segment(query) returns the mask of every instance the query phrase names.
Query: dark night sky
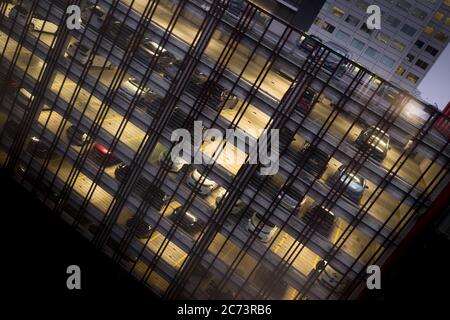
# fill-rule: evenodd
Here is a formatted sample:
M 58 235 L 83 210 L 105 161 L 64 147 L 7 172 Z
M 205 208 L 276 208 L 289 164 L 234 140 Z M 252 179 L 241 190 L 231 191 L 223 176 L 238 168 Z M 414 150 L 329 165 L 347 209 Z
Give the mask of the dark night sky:
M 450 100 L 450 45 L 447 45 L 446 49 L 442 53 L 418 87 L 419 91 L 422 93 L 422 97 L 427 101 L 433 104 L 436 103 L 438 107 L 442 110 Z

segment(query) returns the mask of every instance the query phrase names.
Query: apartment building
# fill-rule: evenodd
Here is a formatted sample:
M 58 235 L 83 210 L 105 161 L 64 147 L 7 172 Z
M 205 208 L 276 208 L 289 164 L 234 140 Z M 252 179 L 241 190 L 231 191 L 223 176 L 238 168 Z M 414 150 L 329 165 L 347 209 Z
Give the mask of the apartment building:
M 357 299 L 365 289 L 367 267 L 374 264 L 382 266 L 418 225 L 437 212 L 436 202 L 448 193 L 450 148 L 448 139 L 439 128 L 448 125 L 449 117 L 371 71 L 324 45 L 297 47 L 296 39 L 311 39 L 309 35 L 284 23 L 284 36 L 275 39 L 269 32 L 273 23 L 283 24 L 283 20 L 250 3 L 231 7 L 227 1 L 172 1 L 91 0 L 82 7 L 82 28 L 69 30 L 66 23 L 66 7 L 61 1 L 31 0 L 0 4 L 0 76 L 0 165 L 13 177 L 118 264 L 163 298 L 214 299 Z M 189 159 L 170 156 L 176 142 L 171 137 L 175 128 L 195 132 L 194 121 L 201 121 L 204 131 L 212 128 L 223 134 L 229 129 L 246 135 L 239 145 L 220 139 L 202 139 L 198 152 L 213 162 L 207 165 L 190 164 Z M 259 142 L 262 129 L 279 131 L 279 172 L 266 176 L 259 174 L 262 164 L 249 164 L 250 142 Z M 242 162 L 228 159 L 226 154 L 237 154 Z
M 419 1 L 405 0 L 380 0 L 376 1 L 356 0 L 328 0 L 323 6 L 314 23 L 308 32 L 319 37 L 325 41 L 332 41 L 347 49 L 351 54 L 352 59 L 382 77 L 414 93 L 418 85 L 425 76 L 449 42 L 450 28 L 450 1 L 442 0 L 423 0 Z M 366 21 L 369 15 L 366 11 L 369 5 L 377 4 L 381 10 L 381 30 L 371 30 L 367 28 Z

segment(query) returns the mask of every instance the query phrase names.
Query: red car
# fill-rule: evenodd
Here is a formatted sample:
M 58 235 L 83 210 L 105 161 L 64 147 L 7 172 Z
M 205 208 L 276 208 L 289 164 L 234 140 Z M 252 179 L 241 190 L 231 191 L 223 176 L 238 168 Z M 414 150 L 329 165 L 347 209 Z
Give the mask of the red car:
M 93 155 L 94 161 L 98 163 L 100 165 L 107 156 L 107 159 L 105 165 L 107 166 L 111 166 L 119 163 L 121 161 L 113 155 L 106 147 L 99 143 L 95 143 L 92 150 L 93 151 Z
M 296 110 L 297 110 L 303 113 L 307 113 L 310 109 L 318 95 L 317 91 L 310 87 L 308 87 L 299 98 L 296 104 Z M 286 93 L 285 95 L 287 96 L 291 90 L 290 88 Z

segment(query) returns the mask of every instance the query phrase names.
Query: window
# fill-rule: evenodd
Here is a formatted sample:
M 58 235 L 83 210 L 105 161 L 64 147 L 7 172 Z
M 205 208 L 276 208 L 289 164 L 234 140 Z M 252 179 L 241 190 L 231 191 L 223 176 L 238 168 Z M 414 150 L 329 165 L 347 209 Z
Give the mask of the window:
M 448 36 L 441 32 L 437 32 L 434 37 L 436 39 L 440 41 L 445 43 L 448 40 Z
M 348 41 L 350 38 L 350 34 L 347 33 L 340 30 L 336 33 L 336 38 L 344 42 L 348 42 Z
M 448 6 L 450 6 L 450 0 L 445 0 L 444 3 Z
M 415 56 L 410 53 L 408 53 L 406 57 L 407 61 L 412 62 L 415 58 Z
M 446 26 L 450 26 L 450 17 L 447 17 L 445 23 Z
M 395 62 L 395 60 L 385 55 L 384 54 L 380 60 L 380 62 L 384 64 L 386 66 L 390 68 L 392 68 L 394 66 Z
M 422 69 L 426 70 L 429 65 L 429 64 L 420 59 L 418 59 L 415 64 L 417 66 L 421 68 Z
M 318 17 L 314 20 L 314 24 L 318 26 L 320 25 L 321 21 L 322 20 Z
M 400 76 L 403 76 L 404 72 L 405 74 L 405 69 L 403 67 L 399 66 L 396 70 L 395 73 Z
M 342 18 L 344 16 L 345 12 L 341 9 L 337 7 L 333 7 L 332 10 L 332 14 L 337 17 L 340 18 Z
M 427 13 L 426 12 L 422 10 L 417 7 L 416 7 L 412 10 L 411 15 L 421 20 L 425 19 L 427 17 Z
M 427 52 L 431 55 L 433 56 L 437 56 L 436 55 L 438 52 L 439 51 L 435 48 L 429 45 L 428 45 L 425 50 Z
M 393 16 L 389 15 L 386 20 L 386 22 L 390 25 L 395 28 L 399 26 L 401 21 Z
M 363 48 L 365 44 L 361 41 L 355 38 L 354 38 L 351 43 L 351 45 L 352 47 L 361 51 Z
M 367 1 L 361 0 L 357 0 L 355 4 L 357 8 L 358 8 L 364 11 L 365 13 L 367 8 L 370 4 Z
M 408 12 L 412 5 L 408 2 L 404 0 L 400 0 L 398 1 L 396 6 L 407 12 Z
M 326 22 L 325 21 L 322 25 L 322 29 L 323 29 L 329 32 L 329 33 L 333 33 L 335 29 L 335 26 L 332 25 Z
M 374 32 L 373 31 L 372 29 L 368 29 L 366 23 L 363 23 L 360 28 L 363 31 L 370 35 Z
M 434 30 L 435 29 L 431 26 L 427 26 L 424 28 L 424 32 L 428 34 L 432 34 Z
M 424 43 L 422 40 L 418 40 L 415 42 L 415 46 L 420 49 L 423 47 Z
M 386 34 L 382 32 L 378 32 L 378 34 L 376 36 L 377 39 L 382 42 L 386 44 L 390 41 L 390 37 Z
M 415 28 L 407 24 L 406 25 L 405 23 L 401 29 L 402 32 L 412 37 L 414 36 L 417 31 Z
M 368 47 L 365 52 L 365 56 L 366 55 L 374 59 L 377 59 L 379 54 L 379 53 L 380 52 L 375 49 L 371 47 Z
M 357 26 L 359 24 L 360 20 L 357 18 L 351 15 L 348 15 L 346 19 L 344 20 L 348 23 L 353 26 Z
M 416 84 L 419 79 L 420 78 L 416 75 L 412 73 L 408 73 L 407 77 L 405 78 L 414 84 Z
M 405 46 L 404 44 L 396 40 L 394 40 L 392 41 L 390 46 L 395 49 L 401 52 L 404 50 Z
M 444 14 L 442 12 L 438 11 L 434 14 L 434 20 L 438 22 L 440 22 L 444 16 Z

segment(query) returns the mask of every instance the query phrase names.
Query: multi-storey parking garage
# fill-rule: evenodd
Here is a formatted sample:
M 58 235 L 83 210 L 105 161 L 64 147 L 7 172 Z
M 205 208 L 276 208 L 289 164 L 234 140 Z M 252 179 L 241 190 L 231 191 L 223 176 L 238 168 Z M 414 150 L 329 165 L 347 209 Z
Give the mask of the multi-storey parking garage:
M 367 265 L 383 265 L 411 230 L 428 214 L 430 206 L 448 184 L 450 151 L 447 138 L 435 130 L 434 122 L 448 122 L 449 118 L 323 45 L 296 41 L 306 35 L 286 25 L 281 39 L 269 31 L 276 18 L 251 3 L 236 1 L 153 1 L 105 0 L 69 3 L 81 5 L 81 28 L 67 29 L 66 2 L 46 0 L 1 2 L 0 30 L 2 83 L 0 129 L 2 166 L 76 229 L 154 291 L 165 298 L 286 299 L 333 299 L 357 297 L 365 282 Z M 179 159 L 170 159 L 172 130 L 179 128 L 192 129 L 195 121 L 223 132 L 231 127 L 249 137 L 235 147 L 229 140 L 202 140 L 199 152 L 215 160 L 211 166 L 191 165 Z M 249 144 L 258 140 L 261 130 L 280 129 L 280 158 L 278 174 L 267 176 L 258 175 L 260 165 L 248 162 Z M 226 154 L 235 154 L 246 159 L 243 164 L 230 161 Z

